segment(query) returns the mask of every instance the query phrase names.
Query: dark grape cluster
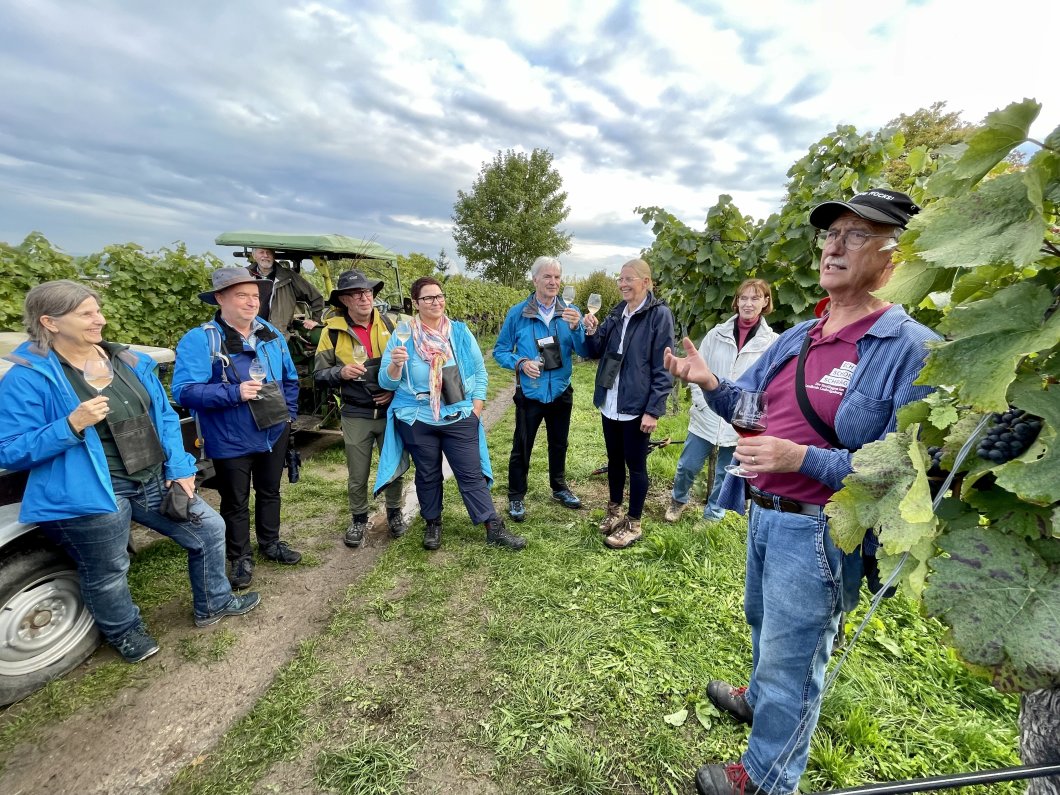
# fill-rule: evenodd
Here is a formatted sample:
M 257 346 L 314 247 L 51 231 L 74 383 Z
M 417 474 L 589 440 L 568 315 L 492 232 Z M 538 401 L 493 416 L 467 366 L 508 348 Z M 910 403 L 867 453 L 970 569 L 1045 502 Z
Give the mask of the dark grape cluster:
M 1021 409 L 1012 407 L 1003 414 L 994 413 L 991 418 L 992 424 L 987 434 L 979 442 L 977 453 L 980 458 L 996 463 L 1004 463 L 1021 455 L 1029 448 L 1040 432 L 1042 424 L 1041 418 L 1027 413 Z
M 928 478 L 944 477 L 945 473 L 941 466 L 941 462 L 943 455 L 943 448 L 935 446 L 930 446 L 927 449 L 931 461 L 931 465 L 927 472 Z

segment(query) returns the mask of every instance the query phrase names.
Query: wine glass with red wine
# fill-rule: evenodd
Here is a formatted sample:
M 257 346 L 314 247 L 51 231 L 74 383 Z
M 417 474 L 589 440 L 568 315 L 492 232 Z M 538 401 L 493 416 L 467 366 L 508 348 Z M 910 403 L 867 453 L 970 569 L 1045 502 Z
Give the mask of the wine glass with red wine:
M 749 437 L 758 435 L 766 431 L 766 394 L 762 392 L 745 391 L 740 394 L 731 421 L 732 426 L 741 437 Z M 745 470 L 737 463 L 732 463 L 725 468 L 726 472 L 735 476 L 749 479 L 757 477 L 757 473 Z

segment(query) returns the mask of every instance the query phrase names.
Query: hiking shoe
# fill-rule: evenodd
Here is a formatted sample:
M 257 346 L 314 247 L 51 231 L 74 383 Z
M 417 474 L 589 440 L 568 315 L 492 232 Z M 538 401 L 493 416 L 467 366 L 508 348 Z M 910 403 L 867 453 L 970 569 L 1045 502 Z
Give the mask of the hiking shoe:
M 253 574 L 254 566 L 252 559 L 248 557 L 238 559 L 232 562 L 231 574 L 229 576 L 229 580 L 231 587 L 235 590 L 241 590 L 247 588 L 251 583 Z
M 665 513 L 665 521 L 672 523 L 677 521 L 686 507 L 688 503 L 683 503 L 671 498 L 669 505 Z
M 604 540 L 605 545 L 612 549 L 623 549 L 628 547 L 637 541 L 642 537 L 641 523 L 639 519 L 635 520 L 626 515 L 620 521 L 613 531 Z
M 292 549 L 283 541 L 277 541 L 259 549 L 260 554 L 268 560 L 278 563 L 289 565 L 297 564 L 301 560 L 302 554 Z
M 741 762 L 725 765 L 703 765 L 696 772 L 696 787 L 699 795 L 762 795 L 765 791 L 756 786 L 750 778 Z
M 524 522 L 526 513 L 525 508 L 525 504 L 523 500 L 510 500 L 508 512 L 511 519 L 515 522 Z
M 227 605 L 220 610 L 207 616 L 195 615 L 194 622 L 197 627 L 206 627 L 218 622 L 224 617 L 243 615 L 257 607 L 260 602 L 260 595 L 256 592 L 248 592 L 242 595 L 233 595 Z
M 711 703 L 720 710 L 729 714 L 739 721 L 748 725 L 753 725 L 754 709 L 747 701 L 745 695 L 748 687 L 734 687 L 724 680 L 712 680 L 707 685 L 706 694 Z
M 552 492 L 552 498 L 557 501 L 562 503 L 566 507 L 570 509 L 580 509 L 582 506 L 581 500 L 568 489 L 566 489 Z
M 486 539 L 488 544 L 499 546 L 516 551 L 521 550 L 526 547 L 526 541 L 523 537 L 515 535 L 506 529 L 503 520 L 496 516 L 491 519 L 487 520 L 485 524 L 487 535 Z
M 440 519 L 427 521 L 424 533 L 423 546 L 425 549 L 433 551 L 439 549 L 441 545 L 442 525 Z
M 131 664 L 140 662 L 155 654 L 160 650 L 157 642 L 147 631 L 142 621 L 127 632 L 113 645 L 122 657 L 124 661 Z
M 622 509 L 622 505 L 608 502 L 605 518 L 599 523 L 598 528 L 602 534 L 607 535 L 614 531 L 621 522 L 623 518 Z
M 388 528 L 390 537 L 395 539 L 400 538 L 407 532 L 408 525 L 403 515 L 401 508 L 387 508 L 387 516 Z
M 346 530 L 343 541 L 346 546 L 350 548 L 358 548 L 363 542 L 365 533 L 367 529 L 367 523 L 363 521 L 353 521 Z

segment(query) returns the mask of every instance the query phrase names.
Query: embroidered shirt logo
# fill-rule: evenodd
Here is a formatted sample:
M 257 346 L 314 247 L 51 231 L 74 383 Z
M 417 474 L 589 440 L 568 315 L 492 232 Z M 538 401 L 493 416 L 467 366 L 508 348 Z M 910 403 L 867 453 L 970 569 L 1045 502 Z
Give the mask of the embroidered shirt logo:
M 848 387 L 857 364 L 845 360 L 840 366 L 833 368 L 831 372 L 821 377 L 816 383 L 807 385 L 807 389 L 815 389 L 835 395 L 843 395 Z

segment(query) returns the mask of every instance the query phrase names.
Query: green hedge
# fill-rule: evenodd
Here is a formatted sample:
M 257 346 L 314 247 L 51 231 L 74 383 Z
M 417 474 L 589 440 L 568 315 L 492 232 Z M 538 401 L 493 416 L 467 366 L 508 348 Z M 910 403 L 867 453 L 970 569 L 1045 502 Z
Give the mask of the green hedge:
M 474 333 L 485 335 L 498 333 L 508 311 L 512 306 L 526 298 L 529 293 L 495 283 L 459 276 L 452 276 L 445 280 L 443 288 L 446 296 L 447 313 L 451 319 L 466 322 Z

